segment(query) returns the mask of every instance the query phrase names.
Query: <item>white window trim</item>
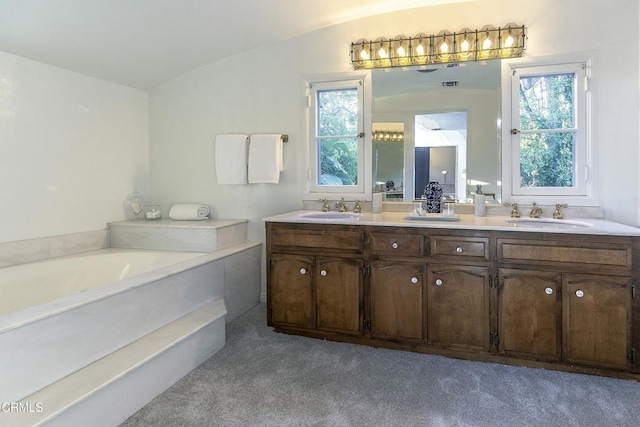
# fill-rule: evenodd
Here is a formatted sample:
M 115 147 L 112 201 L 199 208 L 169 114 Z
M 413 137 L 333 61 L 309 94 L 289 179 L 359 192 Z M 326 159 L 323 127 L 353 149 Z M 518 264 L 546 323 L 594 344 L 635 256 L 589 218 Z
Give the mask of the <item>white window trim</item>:
M 502 190 L 503 202 L 514 202 L 528 204 L 535 202 L 539 204 L 546 204 L 565 203 L 575 206 L 595 206 L 599 204 L 596 190 L 597 170 L 593 162 L 596 157 L 596 147 L 592 140 L 592 125 L 594 114 L 592 95 L 594 90 L 592 76 L 593 62 L 594 58 L 593 53 L 576 53 L 567 55 L 539 58 L 522 58 L 510 60 L 503 60 L 501 73 L 502 89 L 502 116 L 501 120 L 502 158 Z M 576 171 L 576 180 L 581 180 L 576 189 L 528 188 L 522 188 L 513 183 L 519 179 L 519 155 L 518 148 L 512 139 L 511 128 L 519 128 L 518 119 L 512 109 L 513 90 L 512 83 L 512 73 L 514 69 L 523 69 L 527 72 L 537 67 L 554 66 L 579 63 L 585 65 L 585 79 L 578 84 L 579 90 L 582 85 L 583 91 L 577 96 L 584 96 L 583 109 L 583 126 L 577 125 L 585 143 L 577 145 L 576 159 L 579 165 Z
M 303 92 L 305 101 L 304 128 L 307 136 L 306 151 L 306 165 L 303 176 L 307 176 L 307 188 L 304 200 L 333 199 L 342 198 L 349 200 L 372 201 L 372 164 L 371 106 L 372 102 L 371 81 L 371 74 L 369 70 L 365 72 L 312 75 L 303 77 Z M 313 114 L 314 101 L 311 96 L 311 85 L 336 82 L 336 89 L 345 81 L 362 80 L 362 88 L 363 117 L 361 125 L 361 131 L 365 136 L 358 141 L 361 146 L 358 159 L 359 171 L 359 184 L 355 186 L 320 186 L 316 185 L 317 164 L 316 159 L 317 154 Z

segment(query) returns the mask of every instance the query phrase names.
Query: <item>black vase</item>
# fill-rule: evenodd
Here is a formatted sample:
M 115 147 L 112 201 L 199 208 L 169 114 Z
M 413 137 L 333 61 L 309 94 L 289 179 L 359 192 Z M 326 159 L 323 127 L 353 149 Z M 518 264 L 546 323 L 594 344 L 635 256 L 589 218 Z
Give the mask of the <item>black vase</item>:
M 443 193 L 443 190 L 441 186 L 438 182 L 429 182 L 429 184 L 425 187 L 424 191 L 424 195 L 427 201 L 426 204 L 426 209 L 425 209 L 427 213 L 441 213 L 441 201 Z

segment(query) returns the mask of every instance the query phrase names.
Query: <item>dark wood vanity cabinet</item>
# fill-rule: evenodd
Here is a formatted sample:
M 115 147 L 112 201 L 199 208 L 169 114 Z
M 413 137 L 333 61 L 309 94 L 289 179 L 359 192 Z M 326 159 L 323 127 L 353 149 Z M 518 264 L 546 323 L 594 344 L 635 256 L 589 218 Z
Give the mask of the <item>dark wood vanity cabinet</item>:
M 640 307 L 634 292 L 638 246 L 637 237 L 423 228 L 284 223 L 267 223 L 267 284 L 268 324 L 281 332 L 466 358 L 640 379 L 640 368 L 635 359 L 635 350 L 640 343 Z
M 629 277 L 616 277 L 580 274 L 566 274 L 563 281 L 564 291 L 563 313 L 564 359 L 568 362 L 621 369 L 625 370 L 630 368 L 632 359 L 631 322 L 632 282 Z
M 314 257 L 277 254 L 273 254 L 270 260 L 269 295 L 271 311 L 271 322 L 275 325 L 298 328 L 313 328 L 313 279 L 315 267 Z
M 638 344 L 633 342 L 633 307 L 639 307 L 634 297 L 633 274 L 633 239 L 625 237 L 586 236 L 574 235 L 534 236 L 521 239 L 497 238 L 497 255 L 499 266 L 515 266 L 519 268 L 499 268 L 497 285 L 498 295 L 497 311 L 501 341 L 498 347 L 502 353 L 541 360 L 561 361 L 567 364 L 594 368 L 626 371 L 635 370 L 635 348 Z
M 348 230 L 314 227 L 281 227 L 276 225 L 272 227 L 268 226 L 268 264 L 267 268 L 268 294 L 268 324 L 277 328 L 313 331 L 321 331 L 340 334 L 361 335 L 363 322 L 363 261 L 362 256 L 363 240 L 362 229 Z
M 427 284 L 427 305 L 428 343 L 432 345 L 469 350 L 490 351 L 489 279 L 489 269 L 485 267 L 466 266 L 434 263 L 428 265 Z
M 424 308 L 426 304 L 425 273 L 425 264 L 393 261 L 372 261 L 370 269 L 370 301 L 371 337 L 381 339 L 401 339 L 422 341 L 425 337 L 425 327 Z
M 498 271 L 498 290 L 497 307 L 499 351 L 510 356 L 555 361 L 559 360 L 561 356 L 561 313 L 562 273 L 537 270 L 509 269 L 501 268 Z

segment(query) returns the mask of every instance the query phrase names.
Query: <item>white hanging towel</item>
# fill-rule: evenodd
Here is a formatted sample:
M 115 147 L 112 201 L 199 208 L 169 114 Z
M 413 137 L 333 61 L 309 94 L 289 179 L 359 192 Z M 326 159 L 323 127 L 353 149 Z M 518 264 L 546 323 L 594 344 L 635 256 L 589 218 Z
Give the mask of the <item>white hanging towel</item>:
M 215 159 L 217 184 L 247 184 L 248 152 L 248 135 L 240 134 L 220 134 L 216 136 L 215 147 Z
M 249 183 L 279 183 L 280 173 L 283 169 L 283 143 L 281 134 L 256 134 L 250 136 L 249 153 L 248 179 Z

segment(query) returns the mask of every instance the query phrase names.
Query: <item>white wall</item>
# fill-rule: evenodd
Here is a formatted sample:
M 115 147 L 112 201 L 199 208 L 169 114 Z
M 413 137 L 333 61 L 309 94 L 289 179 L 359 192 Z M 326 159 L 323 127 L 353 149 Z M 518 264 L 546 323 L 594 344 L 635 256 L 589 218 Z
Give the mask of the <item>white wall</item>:
M 436 33 L 442 29 L 457 30 L 464 27 L 477 28 L 489 23 L 497 26 L 512 22 L 526 25 L 529 33 L 527 56 L 532 57 L 580 51 L 596 51 L 592 86 L 596 108 L 593 138 L 598 148 L 595 163 L 600 179 L 597 185 L 607 218 L 639 226 L 638 127 L 639 16 L 637 0 L 538 0 L 485 0 L 404 11 L 360 20 L 320 30 L 268 47 L 239 55 L 188 73 L 153 90 L 149 99 L 150 173 L 152 195 L 167 204 L 184 201 L 195 201 L 211 204 L 216 217 L 246 218 L 250 220 L 250 239 L 264 240 L 263 217 L 299 208 L 306 186 L 306 150 L 303 129 L 304 100 L 301 89 L 301 75 L 350 71 L 349 54 L 350 43 L 361 38 L 374 39 L 379 36 L 412 35 L 419 32 Z M 229 132 L 276 132 L 290 134 L 290 142 L 285 145 L 285 170 L 278 185 L 217 186 L 214 171 L 213 142 L 216 134 Z
M 107 222 L 124 219 L 122 202 L 135 185 L 145 192 L 148 186 L 147 97 L 144 92 L 88 77 L 62 69 L 9 54 L 0 52 L 0 210 L 2 217 L 0 232 L 0 242 L 5 242 L 101 229 L 106 228 Z

